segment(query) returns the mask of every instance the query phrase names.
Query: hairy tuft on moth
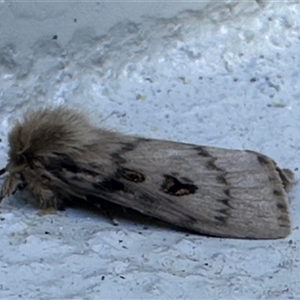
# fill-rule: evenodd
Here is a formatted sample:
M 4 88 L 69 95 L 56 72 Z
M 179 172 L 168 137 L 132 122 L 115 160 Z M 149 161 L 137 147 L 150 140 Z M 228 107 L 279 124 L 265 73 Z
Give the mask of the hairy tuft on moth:
M 140 212 L 144 214 L 202 234 L 221 237 L 259 239 L 273 239 L 286 237 L 290 234 L 291 228 L 287 198 L 287 194 L 293 182 L 293 171 L 279 168 L 273 160 L 263 154 L 252 151 L 234 150 L 123 135 L 118 133 L 98 128 L 90 123 L 82 114 L 65 107 L 53 108 L 46 108 L 27 114 L 21 122 L 17 122 L 8 135 L 9 148 L 7 165 L 0 173 L 6 175 L 1 191 L 1 200 L 20 190 L 29 191 L 34 202 L 41 209 L 51 208 L 60 209 L 73 201 L 87 201 L 98 207 L 108 201 Z

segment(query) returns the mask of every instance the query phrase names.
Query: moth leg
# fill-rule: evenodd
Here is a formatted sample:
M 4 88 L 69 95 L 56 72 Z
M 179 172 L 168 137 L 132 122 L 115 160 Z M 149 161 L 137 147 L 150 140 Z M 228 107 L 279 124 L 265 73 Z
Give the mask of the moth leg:
M 108 201 L 102 200 L 99 204 L 99 198 L 94 196 L 91 196 L 89 195 L 86 200 L 99 210 L 103 215 L 109 219 L 114 226 L 118 226 L 119 224 L 118 220 L 117 220 L 113 211 L 114 204 L 110 203 L 106 202 Z
M 6 169 L 4 168 L 0 170 L 0 176 L 6 173 Z
M 50 188 L 46 186 L 35 184 L 30 189 L 34 198 L 35 202 L 40 209 L 46 210 L 51 209 L 60 210 L 64 210 L 64 201 Z
M 6 177 L 3 183 L 1 190 L 0 198 L 0 202 L 1 202 L 3 198 L 8 197 L 15 193 L 18 189 L 20 185 L 21 187 L 24 183 L 24 181 L 22 179 L 20 174 L 19 173 L 15 173 Z
M 102 204 L 96 204 L 96 207 L 111 221 L 114 226 L 118 226 L 119 224 L 118 220 L 117 220 L 113 214 L 107 206 L 108 205 Z

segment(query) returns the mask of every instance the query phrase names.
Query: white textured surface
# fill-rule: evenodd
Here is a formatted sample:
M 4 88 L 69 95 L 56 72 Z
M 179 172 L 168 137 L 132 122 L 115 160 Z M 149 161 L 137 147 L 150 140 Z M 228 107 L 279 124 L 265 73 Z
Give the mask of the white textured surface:
M 297 170 L 299 163 L 300 87 L 299 83 L 300 57 L 300 2 L 247 1 L 236 4 L 226 3 L 121 3 L 0 3 L 0 129 L 1 141 L 0 164 L 4 167 L 6 158 L 6 135 L 12 122 L 28 108 L 51 104 L 66 103 L 92 112 L 91 117 L 98 120 L 100 125 L 128 133 L 194 143 L 260 151 L 274 158 L 281 166 Z M 73 299 L 113 299 L 173 299 L 177 298 L 192 299 L 300 299 L 299 228 L 300 190 L 297 184 L 290 195 L 293 231 L 289 239 L 273 241 L 252 241 L 219 239 L 190 235 L 156 225 L 136 224 L 122 219 L 119 227 L 114 227 L 104 218 L 85 211 L 69 210 L 52 215 L 38 216 L 37 211 L 14 199 L 6 199 L 0 206 L 0 298 Z M 148 18 L 140 16 L 149 12 Z

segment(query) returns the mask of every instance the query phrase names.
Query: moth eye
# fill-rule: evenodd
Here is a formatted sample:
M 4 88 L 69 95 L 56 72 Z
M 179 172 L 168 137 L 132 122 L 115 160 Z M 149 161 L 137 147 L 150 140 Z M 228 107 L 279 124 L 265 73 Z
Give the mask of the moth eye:
M 24 159 L 20 158 L 17 160 L 17 165 L 20 165 L 24 163 Z
M 182 196 L 192 194 L 194 194 L 198 188 L 196 185 L 192 184 L 184 184 L 174 177 L 170 175 L 164 175 L 165 179 L 161 187 L 162 187 L 162 189 L 165 193 L 176 196 Z
M 23 182 L 19 184 L 17 188 L 19 189 L 17 190 L 23 190 L 27 187 L 27 183 L 25 182 Z
M 145 181 L 145 175 L 137 171 L 128 169 L 126 168 L 120 168 L 117 170 L 117 174 L 123 178 L 129 181 L 137 182 L 141 182 Z
M 9 157 L 8 162 L 12 164 L 18 164 L 20 160 L 22 157 L 19 155 L 14 151 L 11 151 L 7 154 L 9 154 Z

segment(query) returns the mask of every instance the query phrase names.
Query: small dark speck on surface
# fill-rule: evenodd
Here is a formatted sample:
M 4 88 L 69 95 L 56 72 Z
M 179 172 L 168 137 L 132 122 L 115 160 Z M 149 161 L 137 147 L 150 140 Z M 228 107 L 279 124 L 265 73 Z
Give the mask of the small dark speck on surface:
M 293 240 L 289 240 L 288 244 L 289 242 L 289 244 L 293 244 Z
M 105 278 L 105 276 L 102 276 L 101 278 L 102 282 Z
M 2 142 L 2 139 L 0 139 L 0 142 Z
M 254 77 L 250 79 L 250 82 L 256 82 L 257 79 Z
M 77 20 L 75 17 L 73 20 L 76 24 Z
M 125 279 L 125 277 L 124 276 L 120 276 L 121 279 Z
M 298 171 L 298 167 L 297 167 L 293 169 L 295 170 L 293 171 Z
M 46 235 L 50 234 L 50 232 L 46 231 L 45 232 Z
M 124 240 L 119 240 L 119 243 L 122 243 L 123 241 Z
M 56 36 L 55 34 L 52 39 L 55 40 L 58 38 L 57 34 Z
M 3 221 L 6 219 L 3 217 L 1 217 L 0 220 Z
M 122 246 L 122 248 L 127 249 L 128 249 L 126 246 Z

